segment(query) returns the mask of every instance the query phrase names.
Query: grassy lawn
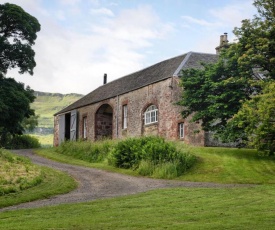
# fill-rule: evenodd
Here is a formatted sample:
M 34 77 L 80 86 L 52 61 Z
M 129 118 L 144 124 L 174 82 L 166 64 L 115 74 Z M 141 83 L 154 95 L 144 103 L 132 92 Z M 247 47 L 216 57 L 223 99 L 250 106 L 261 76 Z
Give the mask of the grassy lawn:
M 24 210 L 1 213 L 0 218 L 0 229 L 89 229 L 275 229 L 275 208 L 274 204 L 275 192 L 274 186 L 259 186 L 254 188 L 230 189 L 186 189 L 182 188 L 178 189 L 163 189 L 120 198 L 102 200 L 86 203 L 70 205 L 66 205 L 28 210 Z
M 189 150 L 199 158 L 198 163 L 186 174 L 179 179 L 191 181 L 206 181 L 222 183 L 238 183 L 245 184 L 249 183 L 254 184 L 275 184 L 275 158 L 259 156 L 255 150 L 246 149 L 224 148 L 207 148 L 205 147 L 203 148 L 194 147 Z
M 70 177 L 65 173 L 48 168 L 34 165 L 26 158 L 17 156 L 0 149 L 0 208 L 34 200 L 40 199 L 52 196 L 57 194 L 61 194 L 66 193 L 74 189 L 77 185 L 73 178 Z
M 223 148 L 200 148 L 190 147 L 190 151 L 199 158 L 198 163 L 186 174 L 180 177 L 179 180 L 227 183 L 250 183 L 256 185 L 252 187 L 234 188 L 185 188 L 161 189 L 130 196 L 106 199 L 85 203 L 69 205 L 70 204 L 35 209 L 12 211 L 5 212 L 0 214 L 0 229 L 275 229 L 275 162 L 274 158 L 259 157 L 254 150 L 229 149 Z M 61 161 L 91 167 L 104 168 L 108 170 L 115 170 L 103 163 L 90 163 L 75 159 L 55 153 L 53 148 L 39 150 L 39 154 Z M 130 170 L 121 170 L 122 173 L 135 174 Z
M 275 158 L 259 156 L 255 150 L 230 148 L 217 148 L 195 147 L 187 147 L 181 144 L 180 143 L 179 148 L 189 148 L 190 152 L 198 157 L 198 163 L 185 174 L 176 179 L 186 181 L 209 182 L 223 183 L 260 184 L 275 184 Z M 52 147 L 47 149 L 40 149 L 36 151 L 38 154 L 47 158 L 62 162 L 90 167 L 99 168 L 115 172 L 138 176 L 136 171 L 115 168 L 107 165 L 107 162 L 97 163 L 91 163 L 60 154 L 56 153 Z

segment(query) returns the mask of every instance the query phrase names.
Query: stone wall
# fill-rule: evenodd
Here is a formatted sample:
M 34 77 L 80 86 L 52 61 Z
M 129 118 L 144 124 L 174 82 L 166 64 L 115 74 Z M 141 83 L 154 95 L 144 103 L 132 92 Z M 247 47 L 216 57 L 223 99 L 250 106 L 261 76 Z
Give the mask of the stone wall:
M 53 144 L 54 146 L 58 146 L 59 144 L 59 116 L 55 116 L 54 119 L 54 137 Z
M 83 121 L 83 117 L 87 117 L 87 139 L 93 141 L 97 139 L 96 131 L 96 114 L 102 106 L 109 105 L 112 109 L 112 139 L 147 135 L 159 135 L 165 138 L 175 140 L 179 139 L 179 131 L 178 127 L 180 122 L 184 122 L 185 130 L 185 136 L 183 141 L 190 144 L 202 146 L 204 145 L 204 134 L 202 131 L 198 132 L 193 132 L 199 130 L 200 130 L 200 124 L 193 123 L 189 123 L 189 119 L 183 119 L 180 113 L 182 108 L 175 103 L 180 100 L 181 93 L 181 89 L 179 86 L 179 80 L 176 76 L 135 90 L 101 102 L 86 106 L 78 109 L 78 121 L 79 127 L 78 132 L 78 137 L 82 139 L 83 129 L 82 125 Z M 153 103 L 158 109 L 158 122 L 153 124 L 147 125 L 144 124 L 144 111 Z M 127 129 L 123 129 L 123 110 L 122 112 L 123 105 L 127 105 L 128 111 L 128 122 Z M 56 130 L 55 135 L 55 144 L 58 143 L 58 135 Z

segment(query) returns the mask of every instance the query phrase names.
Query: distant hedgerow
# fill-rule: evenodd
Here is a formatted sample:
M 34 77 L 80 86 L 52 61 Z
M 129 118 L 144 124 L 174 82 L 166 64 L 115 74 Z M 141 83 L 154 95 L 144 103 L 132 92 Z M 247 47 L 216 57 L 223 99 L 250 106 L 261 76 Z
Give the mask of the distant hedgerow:
M 9 136 L 7 139 L 7 141 L 3 147 L 7 149 L 25 149 L 40 148 L 41 146 L 38 139 L 29 135 L 16 135 L 14 136 Z

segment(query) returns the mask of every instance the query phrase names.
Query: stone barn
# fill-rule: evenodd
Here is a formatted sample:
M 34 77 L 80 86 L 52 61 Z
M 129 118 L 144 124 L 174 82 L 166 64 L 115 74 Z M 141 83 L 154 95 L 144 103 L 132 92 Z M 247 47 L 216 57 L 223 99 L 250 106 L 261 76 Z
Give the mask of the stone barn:
M 181 115 L 181 107 L 176 104 L 179 100 L 181 96 L 181 87 L 179 86 L 181 70 L 189 68 L 202 68 L 201 63 L 212 63 L 216 61 L 219 55 L 193 52 L 190 52 L 185 54 L 166 60 L 108 83 L 106 83 L 106 76 L 104 76 L 104 84 L 79 100 L 60 111 L 54 115 L 54 145 L 57 146 L 65 140 L 72 140 L 81 139 L 93 141 L 105 138 L 120 139 L 128 137 L 134 137 L 146 135 L 158 135 L 171 140 L 181 140 L 189 144 L 201 146 L 207 145 L 206 140 L 207 134 L 201 130 L 200 123 L 191 123 L 189 118 L 183 119 Z M 200 130 L 200 132 L 194 132 Z

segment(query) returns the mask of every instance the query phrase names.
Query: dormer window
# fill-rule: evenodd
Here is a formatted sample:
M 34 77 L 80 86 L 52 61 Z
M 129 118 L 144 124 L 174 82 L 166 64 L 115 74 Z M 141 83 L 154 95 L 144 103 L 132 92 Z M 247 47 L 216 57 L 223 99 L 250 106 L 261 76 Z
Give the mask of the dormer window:
M 152 106 L 149 106 L 146 110 L 144 114 L 145 125 L 146 125 L 158 122 L 158 110 L 156 106 L 154 105 L 150 105 Z

